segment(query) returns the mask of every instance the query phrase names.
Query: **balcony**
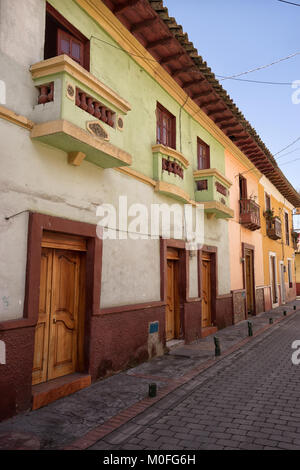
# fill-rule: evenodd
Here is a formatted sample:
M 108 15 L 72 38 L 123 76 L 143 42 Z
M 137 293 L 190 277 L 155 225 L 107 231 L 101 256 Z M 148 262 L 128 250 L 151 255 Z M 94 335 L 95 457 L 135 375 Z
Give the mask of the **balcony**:
M 299 232 L 292 230 L 291 233 L 292 242 L 293 248 L 295 251 L 299 251 L 298 249 L 300 238 L 300 232 Z
M 281 221 L 279 217 L 274 217 L 266 220 L 267 234 L 268 237 L 273 240 L 277 240 L 282 238 L 282 226 Z
M 181 202 L 190 203 L 191 198 L 185 189 L 186 179 L 186 170 L 189 166 L 188 160 L 180 153 L 174 149 L 160 144 L 152 146 L 153 160 L 153 171 L 154 179 L 157 181 L 155 191 L 156 191 L 173 198 Z
M 83 159 L 103 168 L 118 167 L 132 165 L 132 156 L 118 146 L 122 143 L 122 133 L 125 123 L 125 116 L 131 109 L 129 103 L 66 55 L 61 55 L 41 62 L 34 65 L 30 69 L 37 92 L 37 103 L 33 111 L 32 120 L 36 123 L 32 129 L 31 138 L 62 150 L 68 154 L 68 162 L 74 165 L 80 165 Z
M 260 229 L 261 225 L 260 216 L 260 207 L 254 200 L 250 199 L 241 199 L 240 202 L 240 223 L 249 230 L 254 231 Z
M 196 187 L 195 194 L 195 198 L 196 202 L 202 203 L 208 218 L 232 218 L 234 215 L 234 211 L 230 208 L 229 197 L 229 188 L 231 187 L 232 183 L 216 169 L 196 170 L 193 175 Z

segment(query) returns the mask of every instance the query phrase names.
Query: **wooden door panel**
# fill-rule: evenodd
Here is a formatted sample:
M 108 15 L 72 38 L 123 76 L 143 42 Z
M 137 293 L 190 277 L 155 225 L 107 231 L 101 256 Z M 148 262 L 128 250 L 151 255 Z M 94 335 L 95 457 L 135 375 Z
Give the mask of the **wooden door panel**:
M 174 322 L 175 314 L 175 309 L 174 286 L 174 262 L 167 260 L 167 295 L 166 318 L 166 337 L 167 341 L 174 338 L 175 330 L 175 320 Z
M 203 256 L 201 265 L 202 269 L 202 327 L 206 327 L 211 326 L 211 267 L 210 258 L 204 257 Z
M 253 251 L 251 250 L 246 249 L 245 252 L 245 267 L 246 289 L 246 293 L 247 307 L 248 313 L 253 314 L 254 312 L 254 281 L 253 283 L 254 275 L 253 253 Z
M 49 340 L 50 307 L 51 297 L 52 268 L 53 260 L 53 252 L 49 249 L 43 248 L 41 258 L 40 283 L 39 306 L 39 313 L 38 320 L 35 332 L 35 342 L 34 353 L 33 368 L 32 383 L 36 384 L 47 381 L 48 352 Z
M 75 372 L 77 364 L 77 346 L 78 326 L 79 304 L 80 255 L 69 251 L 59 250 L 54 250 L 53 265 L 53 283 L 51 301 L 50 336 L 48 378 L 52 379 L 57 377 Z

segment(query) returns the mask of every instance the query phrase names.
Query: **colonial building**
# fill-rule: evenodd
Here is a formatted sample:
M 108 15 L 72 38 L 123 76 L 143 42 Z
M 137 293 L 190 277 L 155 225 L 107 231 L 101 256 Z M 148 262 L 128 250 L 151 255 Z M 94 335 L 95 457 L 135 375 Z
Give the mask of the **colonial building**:
M 289 215 L 285 233 L 291 233 L 291 209 L 300 205 L 300 197 L 280 171 L 273 157 L 222 87 L 175 20 L 169 16 L 161 1 L 145 0 L 1 0 L 0 78 L 3 90 L 0 108 L 1 158 L 0 340 L 6 344 L 6 364 L 0 366 L 0 417 L 6 417 L 22 410 L 42 406 L 55 397 L 77 390 L 100 378 L 163 353 L 171 341 L 191 342 L 270 307 L 295 296 L 293 258 L 290 246 L 266 241 L 264 192 L 271 196 L 271 207 L 285 224 L 284 213 Z M 187 250 L 186 223 L 172 224 L 173 232 L 167 236 L 162 226 L 154 237 L 149 220 L 144 220 L 157 206 L 182 211 L 185 205 L 191 206 L 194 216 L 199 205 L 205 210 L 202 222 L 203 240 L 196 250 Z M 281 260 L 284 267 L 284 295 L 278 298 Z M 275 267 L 271 253 L 276 253 Z

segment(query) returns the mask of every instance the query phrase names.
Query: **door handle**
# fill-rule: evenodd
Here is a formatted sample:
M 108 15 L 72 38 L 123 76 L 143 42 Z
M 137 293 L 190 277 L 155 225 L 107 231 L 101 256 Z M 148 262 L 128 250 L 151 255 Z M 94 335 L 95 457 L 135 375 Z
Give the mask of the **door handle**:
M 55 317 L 53 318 L 53 322 L 55 325 L 57 321 Z

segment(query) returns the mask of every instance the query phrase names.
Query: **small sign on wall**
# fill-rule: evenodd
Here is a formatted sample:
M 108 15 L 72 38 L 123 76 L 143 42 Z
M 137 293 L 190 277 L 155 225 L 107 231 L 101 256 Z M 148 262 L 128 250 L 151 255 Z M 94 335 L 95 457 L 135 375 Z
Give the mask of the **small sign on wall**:
M 149 334 L 153 334 L 158 332 L 159 328 L 159 322 L 157 321 L 155 322 L 153 322 L 149 324 Z
M 4 342 L 0 340 L 0 364 L 5 365 L 6 363 L 6 346 Z

